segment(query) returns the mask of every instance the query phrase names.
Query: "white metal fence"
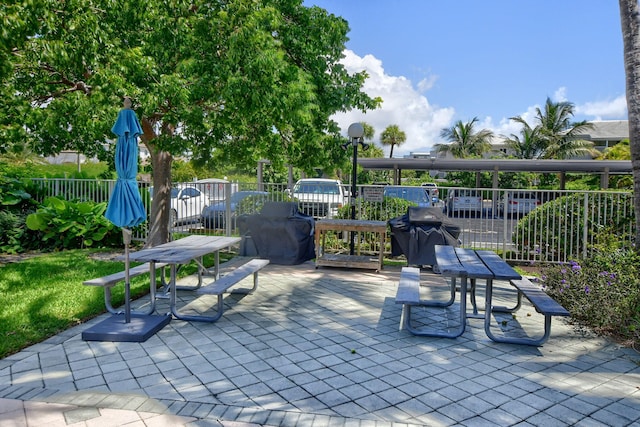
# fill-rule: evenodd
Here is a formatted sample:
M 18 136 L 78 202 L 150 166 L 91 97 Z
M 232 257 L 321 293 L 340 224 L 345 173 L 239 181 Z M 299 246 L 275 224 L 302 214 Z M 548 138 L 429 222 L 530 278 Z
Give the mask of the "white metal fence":
M 432 205 L 443 210 L 461 231 L 459 239 L 463 247 L 480 248 L 499 251 L 506 260 L 525 261 L 565 262 L 583 258 L 589 246 L 597 243 L 599 236 L 614 233 L 620 238 L 632 241 L 635 235 L 635 219 L 633 207 L 633 194 L 629 192 L 526 190 L 533 193 L 538 202 L 528 214 L 509 214 L 509 194 L 524 190 L 501 189 L 471 189 L 440 187 L 438 196 Z M 267 193 L 262 200 L 290 201 L 290 192 L 285 184 L 232 183 L 221 184 L 227 187 L 214 198 L 210 197 L 211 192 L 192 182 L 177 184 L 182 187 L 195 187 L 203 193 L 203 199 L 196 203 L 188 203 L 187 198 L 172 201 L 172 206 L 184 206 L 185 210 L 171 226 L 172 232 L 191 233 L 202 232 L 204 228 L 200 219 L 203 207 L 215 205 L 223 212 L 224 220 L 207 231 L 226 235 L 238 233 L 236 218 L 256 212 L 260 205 L 232 203 L 231 195 L 239 191 L 263 191 Z M 107 202 L 115 184 L 114 180 L 50 179 L 32 179 L 39 189 L 37 196 L 41 200 L 51 195 L 68 200 L 91 200 L 97 202 Z M 351 198 L 347 187 L 342 215 L 350 217 L 350 202 L 356 202 L 356 219 L 388 220 L 406 213 L 393 210 L 396 205 L 381 197 L 382 189 L 372 186 L 358 186 L 358 197 Z M 475 192 L 479 194 L 480 208 L 458 209 L 455 205 L 458 201 L 455 197 Z M 150 211 L 150 196 L 147 184 L 141 183 L 140 188 L 145 208 Z M 145 240 L 148 228 L 145 222 L 137 231 L 136 240 Z M 318 194 L 318 203 L 322 203 L 322 196 Z

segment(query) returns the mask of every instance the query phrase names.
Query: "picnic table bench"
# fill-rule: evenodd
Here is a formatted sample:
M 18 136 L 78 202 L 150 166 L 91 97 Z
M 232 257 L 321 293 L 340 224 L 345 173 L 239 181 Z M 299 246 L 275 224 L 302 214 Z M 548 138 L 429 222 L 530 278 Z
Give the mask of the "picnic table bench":
M 450 287 L 451 295 L 449 300 L 445 301 L 423 300 L 420 295 L 420 269 L 416 267 L 403 267 L 401 271 L 400 279 L 395 300 L 396 304 L 402 304 L 402 318 L 401 323 L 403 327 L 413 335 L 452 338 L 458 337 L 464 333 L 466 322 L 466 308 L 461 308 L 460 313 L 460 321 L 458 329 L 451 332 L 437 330 L 427 327 L 422 327 L 418 328 L 414 327 L 411 321 L 411 309 L 416 306 L 433 307 L 444 307 L 451 306 L 455 300 L 456 290 L 455 281 Z M 466 281 L 461 287 L 461 305 L 465 305 L 466 295 Z M 461 274 L 465 273 L 460 269 Z
M 230 288 L 238 284 L 244 279 L 253 274 L 253 284 L 252 288 L 235 290 L 230 293 L 241 294 L 251 294 L 258 288 L 258 272 L 271 262 L 266 259 L 252 259 L 239 267 L 216 280 L 197 289 L 196 292 L 202 294 L 217 295 L 216 315 L 209 317 L 201 317 L 196 320 L 205 320 L 211 322 L 215 322 L 222 316 L 224 308 L 223 298 L 223 294 L 227 292 Z
M 122 282 L 126 279 L 126 271 L 121 271 L 101 277 L 83 281 L 83 285 L 98 287 L 102 287 L 104 291 L 104 297 L 106 309 L 112 314 L 123 314 L 124 312 L 113 307 L 111 290 L 117 283 Z M 150 273 L 151 264 L 147 262 L 129 269 L 129 279 Z M 150 284 L 150 297 L 151 303 L 148 310 L 137 314 L 149 315 L 155 311 L 155 287 L 153 283 Z M 157 270 L 161 270 L 161 281 L 164 286 L 165 282 L 163 271 L 167 263 L 156 263 L 154 267 Z
M 405 266 L 402 270 L 395 303 L 403 304 L 403 325 L 411 334 L 452 338 L 459 336 L 465 331 L 466 318 L 484 318 L 484 329 L 489 338 L 497 342 L 540 346 L 549 338 L 551 330 L 551 320 L 553 316 L 570 316 L 569 312 L 541 289 L 541 288 L 519 274 L 493 251 L 464 249 L 438 245 L 436 249 L 437 268 L 443 276 L 451 277 L 451 297 L 449 301 L 420 300 L 420 269 Z M 544 316 L 544 333 L 539 337 L 496 336 L 491 329 L 492 313 L 513 313 L 521 307 L 522 296 L 528 299 L 538 312 Z M 456 278 L 462 278 L 460 289 L 461 297 L 460 308 L 460 325 L 456 331 L 451 332 L 430 330 L 426 328 L 417 329 L 412 327 L 410 319 L 412 306 L 445 307 L 452 305 L 455 299 Z M 508 281 L 517 291 L 517 301 L 513 307 L 493 306 L 493 284 L 494 280 Z M 486 279 L 485 300 L 485 314 L 478 314 L 475 296 L 477 279 Z M 470 281 L 469 291 L 473 310 L 472 314 L 466 314 L 467 279 Z

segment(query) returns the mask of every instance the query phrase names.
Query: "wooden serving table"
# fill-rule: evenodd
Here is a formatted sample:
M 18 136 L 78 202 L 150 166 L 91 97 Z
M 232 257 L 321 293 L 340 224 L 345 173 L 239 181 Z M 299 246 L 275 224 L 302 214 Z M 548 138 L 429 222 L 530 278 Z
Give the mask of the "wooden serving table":
M 384 221 L 374 221 L 339 219 L 322 219 L 315 222 L 315 236 L 316 268 L 320 266 L 329 266 L 355 268 L 373 269 L 378 271 L 383 269 L 384 248 L 387 229 L 387 223 Z M 329 254 L 324 252 L 326 235 L 329 232 L 371 232 L 379 234 L 379 243 L 380 247 L 378 256 L 371 256 L 361 255 L 359 249 L 357 255 L 341 254 Z

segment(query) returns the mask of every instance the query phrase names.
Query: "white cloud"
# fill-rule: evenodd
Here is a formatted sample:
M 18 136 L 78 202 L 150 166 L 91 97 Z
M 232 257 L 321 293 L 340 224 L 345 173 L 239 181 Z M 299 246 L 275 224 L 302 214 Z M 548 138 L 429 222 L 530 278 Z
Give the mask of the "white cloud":
M 374 140 L 380 146 L 380 136 L 386 127 L 393 124 L 398 125 L 401 130 L 405 132 L 407 139 L 403 145 L 394 148 L 394 157 L 401 157 L 412 152 L 429 152 L 435 144 L 444 142 L 440 137 L 441 130 L 451 126 L 455 118 L 455 107 L 438 107 L 430 104 L 425 93 L 432 88 L 439 77 L 434 75 L 427 76 L 415 87 L 409 79 L 403 76 L 393 76 L 386 74 L 382 62 L 374 56 L 369 54 L 362 57 L 349 50 L 344 50 L 345 58 L 341 61 L 350 73 L 359 72 L 365 70 L 369 76 L 363 87 L 364 92 L 373 97 L 381 97 L 383 101 L 381 108 L 365 113 L 358 111 L 351 111 L 334 115 L 333 119 L 338 123 L 345 137 L 349 124 L 356 122 L 365 122 L 373 126 L 375 131 Z M 627 119 L 626 97 L 622 95 L 612 100 L 589 102 L 575 106 L 576 120 Z M 498 139 L 502 136 L 520 135 L 521 125 L 505 117 L 499 118 L 496 124 L 490 115 L 476 124 L 478 129 L 487 129 L 492 130 Z M 536 104 L 513 116 L 519 116 L 532 126 L 536 125 L 535 120 L 536 108 L 543 108 Z M 567 87 L 559 87 L 551 97 L 556 102 L 568 101 Z M 389 148 L 384 146 L 385 153 L 388 157 Z
M 501 139 L 502 136 L 509 138 L 512 134 L 519 136 L 522 128 L 521 124 L 512 120 L 509 118 L 501 118 L 498 124 L 494 124 L 492 117 L 488 116 L 484 121 L 478 123 L 478 129 L 488 129 L 494 132 L 497 139 Z M 512 117 L 518 116 L 525 120 L 530 126 L 535 126 L 536 108 L 540 108 L 538 105 L 534 105 L 527 108 L 527 110 Z
M 559 87 L 554 94 L 553 98 L 552 98 L 554 102 L 564 102 L 568 101 L 567 96 L 567 91 L 566 87 Z
M 373 97 L 381 97 L 383 101 L 381 108 L 363 114 L 359 111 L 351 111 L 334 115 L 333 119 L 337 122 L 345 135 L 349 125 L 354 122 L 366 122 L 375 128 L 374 141 L 379 144 L 381 133 L 390 125 L 396 124 L 407 136 L 406 142 L 399 147 L 394 148 L 394 157 L 402 156 L 411 152 L 429 152 L 434 144 L 442 142 L 439 136 L 441 129 L 449 127 L 454 115 L 454 109 L 450 107 L 444 108 L 433 107 L 421 92 L 426 90 L 433 85 L 436 77 L 429 77 L 420 82 L 418 89 L 414 88 L 410 80 L 402 76 L 391 76 L 386 74 L 380 60 L 371 55 L 359 56 L 349 50 L 345 50 L 345 57 L 342 62 L 350 73 L 366 70 L 369 76 L 363 87 L 363 91 Z M 385 152 L 387 156 L 389 148 L 385 147 Z
M 438 79 L 437 76 L 430 76 L 428 77 L 423 79 L 417 84 L 418 88 L 422 93 L 427 91 L 433 87 Z
M 621 95 L 612 100 L 589 102 L 576 106 L 576 113 L 579 114 L 593 117 L 589 120 L 621 119 L 625 119 L 628 115 L 627 110 L 626 95 Z

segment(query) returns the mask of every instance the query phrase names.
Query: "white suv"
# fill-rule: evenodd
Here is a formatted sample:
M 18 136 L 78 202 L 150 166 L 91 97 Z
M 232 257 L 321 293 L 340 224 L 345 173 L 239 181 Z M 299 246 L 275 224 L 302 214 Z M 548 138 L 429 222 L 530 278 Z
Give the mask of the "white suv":
M 312 178 L 314 179 L 299 179 L 293 188 L 292 197 L 298 201 L 300 211 L 315 218 L 331 218 L 337 215 L 338 209 L 344 205 L 348 200 L 348 196 L 340 180 L 330 179 Z
M 432 199 L 433 204 L 434 203 L 438 203 L 439 201 L 439 191 L 436 183 L 428 182 L 420 184 L 426 188 L 428 192 Z

